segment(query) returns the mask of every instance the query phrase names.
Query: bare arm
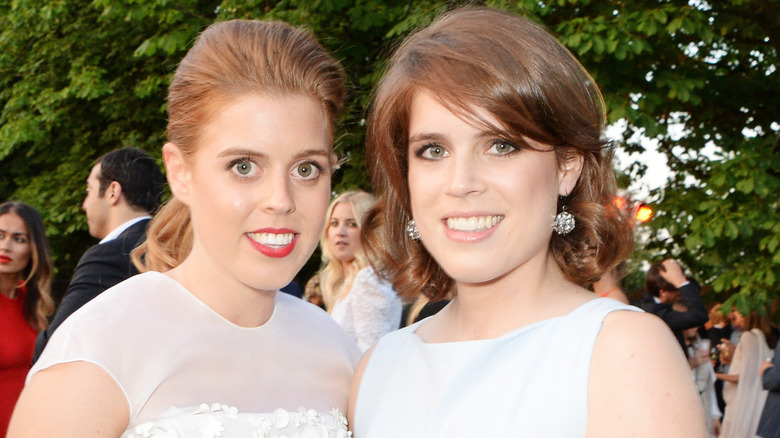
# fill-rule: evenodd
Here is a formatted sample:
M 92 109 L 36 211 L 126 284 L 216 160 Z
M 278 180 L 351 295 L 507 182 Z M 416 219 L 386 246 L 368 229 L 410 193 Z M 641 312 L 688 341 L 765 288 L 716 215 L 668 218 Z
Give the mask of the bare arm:
M 702 404 L 692 380 L 690 370 L 678 343 L 662 320 L 650 314 L 619 311 L 611 314 L 607 317 L 594 347 L 589 383 L 589 408 L 587 437 L 673 437 L 685 438 L 705 435 L 705 428 Z
M 349 427 L 354 433 L 354 418 L 358 394 L 363 375 L 374 350 L 375 346 L 372 346 L 362 357 L 357 366 L 351 384 L 347 415 Z
M 11 420 L 7 438 L 33 438 L 108 437 L 119 437 L 125 430 L 129 422 L 129 408 L 128 403 L 122 391 L 115 381 L 100 367 L 86 362 L 73 362 L 56 365 L 35 374 L 30 380 L 19 398 Z

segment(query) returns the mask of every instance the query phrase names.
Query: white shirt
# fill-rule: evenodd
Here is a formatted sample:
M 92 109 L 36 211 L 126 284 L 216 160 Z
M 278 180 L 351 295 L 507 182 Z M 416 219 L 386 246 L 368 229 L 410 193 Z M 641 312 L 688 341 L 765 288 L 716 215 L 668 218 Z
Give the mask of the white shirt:
M 145 215 L 129 220 L 117 227 L 113 230 L 100 241 L 99 244 L 105 243 L 115 239 L 131 226 L 140 221 L 146 219 L 151 219 L 151 216 Z

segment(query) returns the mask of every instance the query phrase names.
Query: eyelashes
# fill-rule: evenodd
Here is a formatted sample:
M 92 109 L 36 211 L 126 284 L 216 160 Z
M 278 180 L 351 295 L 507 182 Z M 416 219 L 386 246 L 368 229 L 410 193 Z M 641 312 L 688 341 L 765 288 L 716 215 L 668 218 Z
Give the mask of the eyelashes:
M 485 152 L 488 155 L 492 155 L 502 157 L 506 157 L 514 155 L 522 150 L 518 145 L 510 141 L 502 139 L 495 139 L 490 142 Z M 414 153 L 414 156 L 426 160 L 436 160 L 445 158 L 451 154 L 444 146 L 438 143 L 432 142 L 419 147 Z
M 234 159 L 228 162 L 226 169 L 241 180 L 251 180 L 256 177 L 260 176 L 263 172 L 261 165 L 252 157 L 245 156 Z M 305 182 L 316 181 L 324 173 L 325 166 L 316 160 L 307 160 L 295 163 L 290 170 L 290 174 L 294 177 Z

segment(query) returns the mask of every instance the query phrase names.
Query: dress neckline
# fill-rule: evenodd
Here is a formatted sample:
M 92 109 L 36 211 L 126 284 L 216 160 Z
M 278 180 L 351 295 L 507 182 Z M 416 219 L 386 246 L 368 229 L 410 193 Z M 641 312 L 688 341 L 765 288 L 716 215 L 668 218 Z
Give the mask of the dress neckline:
M 606 300 L 615 301 L 610 298 L 596 296 L 595 298 L 581 304 L 566 314 L 549 318 L 531 323 L 511 330 L 495 338 L 471 340 L 459 341 L 437 342 L 426 342 L 417 332 L 418 328 L 430 317 L 424 319 L 408 327 L 419 344 L 426 346 L 432 346 L 429 348 L 437 348 L 434 346 L 446 346 L 487 345 L 517 336 L 523 333 L 551 323 L 573 317 L 580 313 L 584 312 L 591 307 Z
M 271 314 L 268 320 L 264 323 L 258 326 L 250 327 L 244 327 L 234 323 L 209 306 L 180 283 L 170 276 L 160 272 L 154 271 L 148 271 L 146 274 L 165 279 L 163 281 L 169 282 L 176 286 L 171 290 L 174 290 L 196 306 L 201 308 L 211 317 L 216 320 L 221 324 L 226 325 L 234 329 L 244 331 L 253 331 L 262 330 L 273 323 L 278 313 L 280 296 L 287 294 L 276 292 L 274 298 L 274 306 Z

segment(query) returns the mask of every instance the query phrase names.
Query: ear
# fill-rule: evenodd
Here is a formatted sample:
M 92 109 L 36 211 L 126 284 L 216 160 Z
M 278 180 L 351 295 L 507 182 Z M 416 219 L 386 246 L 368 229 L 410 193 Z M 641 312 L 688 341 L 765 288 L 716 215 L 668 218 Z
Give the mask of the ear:
M 562 164 L 558 172 L 559 196 L 568 196 L 574 188 L 581 174 L 584 156 L 573 149 L 567 154 L 568 156 Z
M 166 143 L 163 147 L 162 154 L 168 180 L 171 191 L 177 199 L 189 205 L 192 189 L 191 185 L 192 175 L 188 165 L 180 148 L 172 143 Z
M 112 181 L 108 186 L 105 191 L 104 198 L 108 200 L 108 201 L 111 206 L 115 206 L 119 204 L 119 203 L 122 198 L 122 188 L 120 184 L 116 181 Z

